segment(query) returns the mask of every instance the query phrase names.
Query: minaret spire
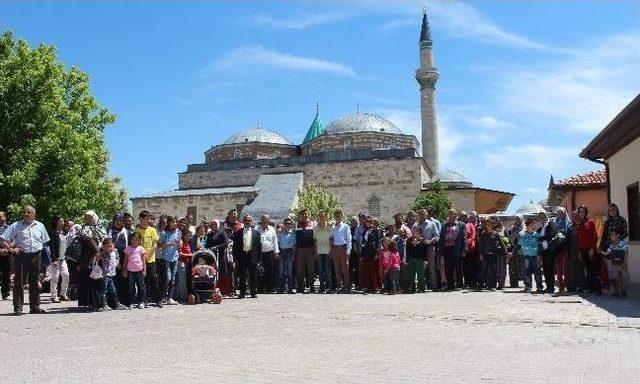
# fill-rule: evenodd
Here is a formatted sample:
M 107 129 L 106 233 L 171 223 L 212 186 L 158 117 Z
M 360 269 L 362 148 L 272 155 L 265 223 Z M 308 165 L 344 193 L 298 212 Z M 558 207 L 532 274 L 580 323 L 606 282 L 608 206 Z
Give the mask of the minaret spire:
M 423 15 L 421 32 L 420 37 L 420 43 L 425 42 L 429 42 L 429 45 L 433 44 L 432 43 L 429 25 L 427 16 L 426 7 L 423 7 L 422 11 Z
M 429 176 L 433 178 L 437 176 L 439 170 L 438 149 L 438 132 L 436 106 L 436 102 L 435 85 L 439 77 L 438 69 L 434 65 L 433 48 L 433 42 L 431 36 L 426 9 L 423 10 L 422 26 L 420 36 L 419 45 L 420 67 L 416 70 L 415 77 L 420 85 L 421 101 L 422 137 L 422 153 Z

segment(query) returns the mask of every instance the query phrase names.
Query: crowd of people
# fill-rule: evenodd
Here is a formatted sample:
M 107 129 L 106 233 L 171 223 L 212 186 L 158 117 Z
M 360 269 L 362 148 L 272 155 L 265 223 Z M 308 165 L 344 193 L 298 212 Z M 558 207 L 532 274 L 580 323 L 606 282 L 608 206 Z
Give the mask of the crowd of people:
M 287 218 L 275 224 L 266 213 L 255 224 L 250 214 L 239 218 L 237 209 L 229 211 L 224 221 L 204 219 L 196 228 L 193 217 L 155 216 L 147 211 L 140 212 L 137 225 L 129 213 L 117 213 L 104 229 L 95 211 L 86 211 L 81 225 L 54 215 L 48 229 L 36 219 L 35 207 L 25 206 L 22 219 L 8 226 L 5 212 L 0 212 L 0 282 L 2 298 L 8 300 L 12 284 L 14 313 L 23 314 L 24 292 L 28 285 L 30 313 L 45 313 L 40 306 L 40 290 L 48 283 L 52 303 L 74 299 L 82 309 L 101 311 L 119 309 L 146 308 L 149 302 L 161 307 L 182 302 L 193 303 L 193 277 L 216 275 L 216 285 L 221 295 L 239 298 L 275 293 L 380 293 L 389 295 L 458 290 L 501 290 L 506 286 L 517 289 L 524 281 L 524 292 L 553 294 L 569 292 L 598 294 L 610 287 L 615 297 L 627 297 L 627 224 L 615 204 L 610 204 L 602 235 L 598 233 L 586 207 L 582 206 L 569 215 L 560 207 L 552 221 L 542 212 L 534 218 L 516 217 L 512 226 L 505 228 L 497 217 L 480 217 L 474 212 L 457 212 L 452 208 L 443 223 L 432 217 L 429 209 L 395 214 L 393 224 L 382 226 L 376 218 L 363 213 L 346 221 L 342 211 L 319 212 L 315 218 L 305 208 L 296 213 L 297 219 Z M 215 262 L 207 264 L 203 252 L 214 255 Z

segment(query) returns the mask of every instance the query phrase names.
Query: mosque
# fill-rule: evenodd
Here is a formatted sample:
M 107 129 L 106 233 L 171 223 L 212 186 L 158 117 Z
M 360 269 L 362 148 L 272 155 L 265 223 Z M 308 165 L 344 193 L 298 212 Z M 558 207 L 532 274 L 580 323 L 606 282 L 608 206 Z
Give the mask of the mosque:
M 435 86 L 439 76 L 438 68 L 434 67 L 433 44 L 426 12 L 423 16 L 419 44 L 420 67 L 416 70 L 415 77 L 420 87 L 421 103 L 422 135 L 420 139 L 404 133 L 395 125 L 382 117 L 367 113 L 359 113 L 343 116 L 323 127 L 318 111 L 302 143 L 296 145 L 279 133 L 258 127 L 237 132 L 222 144 L 215 145 L 204 153 L 205 163 L 187 165 L 187 171 L 179 173 L 178 189 L 170 192 L 131 198 L 135 216 L 142 210 L 179 216 L 190 214 L 194 217 L 224 217 L 231 207 L 255 216 L 267 212 L 276 221 L 290 215 L 299 191 L 306 185 L 321 184 L 338 196 L 342 208 L 349 216 L 365 211 L 388 222 L 396 212 L 406 212 L 421 193 L 428 191 L 435 180 L 441 180 L 455 208 L 486 213 L 505 211 L 515 194 L 476 187 L 461 174 L 450 170 L 440 170 L 438 162 L 438 133 Z

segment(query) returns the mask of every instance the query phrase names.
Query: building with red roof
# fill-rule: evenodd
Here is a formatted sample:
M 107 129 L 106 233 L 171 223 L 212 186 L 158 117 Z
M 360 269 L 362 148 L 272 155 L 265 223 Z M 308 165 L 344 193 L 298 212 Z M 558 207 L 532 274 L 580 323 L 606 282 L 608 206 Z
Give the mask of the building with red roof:
M 607 191 L 607 174 L 605 169 L 601 169 L 582 174 L 576 175 L 559 180 L 556 183 L 552 175 L 551 177 L 548 189 L 548 204 L 554 207 L 564 207 L 569 213 L 582 205 L 588 206 L 591 217 L 606 215 L 608 202 Z

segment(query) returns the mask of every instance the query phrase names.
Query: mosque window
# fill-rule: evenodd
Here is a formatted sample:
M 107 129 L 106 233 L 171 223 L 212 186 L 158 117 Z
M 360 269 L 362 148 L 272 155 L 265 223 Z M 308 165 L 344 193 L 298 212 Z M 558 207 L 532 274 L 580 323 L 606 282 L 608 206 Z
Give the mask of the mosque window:
M 367 200 L 368 204 L 368 208 L 369 214 L 375 217 L 379 216 L 380 214 L 380 198 L 374 195 L 373 195 Z

